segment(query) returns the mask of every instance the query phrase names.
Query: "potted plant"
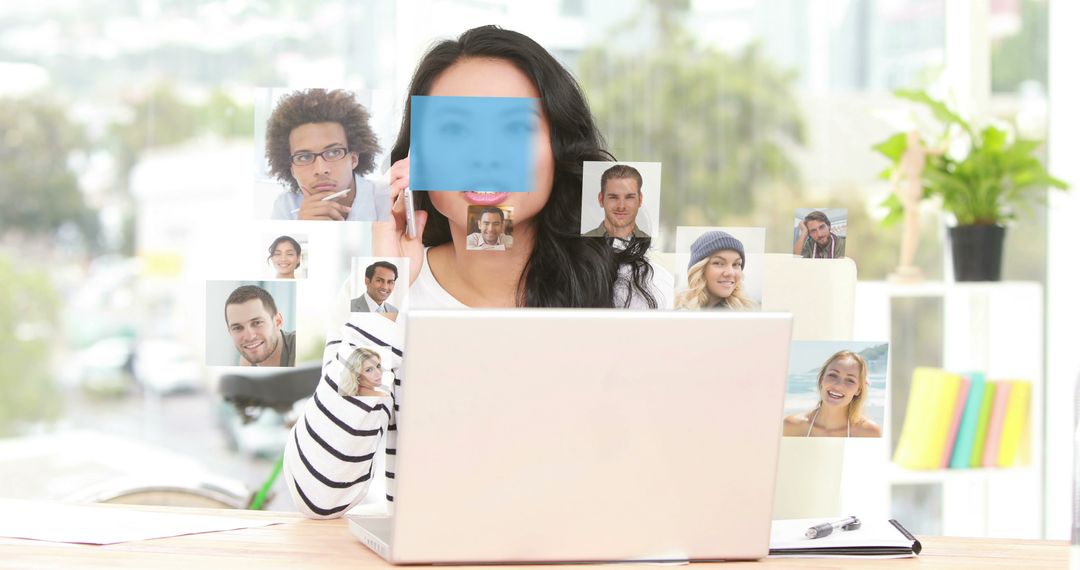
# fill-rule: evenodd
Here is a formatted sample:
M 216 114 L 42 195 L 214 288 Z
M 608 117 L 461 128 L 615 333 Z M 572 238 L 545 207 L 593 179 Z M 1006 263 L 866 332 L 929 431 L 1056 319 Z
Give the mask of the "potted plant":
M 894 95 L 926 106 L 940 126 L 933 135 L 917 131 L 896 133 L 872 148 L 892 162 L 881 177 L 901 182 L 881 205 L 890 210 L 882 225 L 891 225 L 908 215 L 909 225 L 915 210 L 920 200 L 939 197 L 944 210 L 955 216 L 955 226 L 949 228 L 955 278 L 959 281 L 1000 281 L 1005 223 L 1017 217 L 1019 209 L 1030 211 L 1030 203 L 1045 199 L 1044 187 L 1067 189 L 1067 184 L 1049 174 L 1035 154 L 1043 142 L 1020 138 L 997 126 L 988 125 L 978 130 L 946 105 L 922 91 L 898 90 Z M 906 192 L 902 184 L 905 177 L 910 185 Z

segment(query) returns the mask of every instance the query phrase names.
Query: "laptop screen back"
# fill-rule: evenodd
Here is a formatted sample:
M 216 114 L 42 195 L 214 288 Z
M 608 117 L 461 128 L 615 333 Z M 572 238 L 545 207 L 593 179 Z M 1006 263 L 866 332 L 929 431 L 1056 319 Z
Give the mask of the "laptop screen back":
M 472 310 L 447 312 L 414 311 L 409 314 L 404 379 L 400 394 L 393 555 L 395 562 L 564 561 L 643 559 L 757 558 L 767 554 L 775 473 L 791 328 L 790 314 L 572 310 Z

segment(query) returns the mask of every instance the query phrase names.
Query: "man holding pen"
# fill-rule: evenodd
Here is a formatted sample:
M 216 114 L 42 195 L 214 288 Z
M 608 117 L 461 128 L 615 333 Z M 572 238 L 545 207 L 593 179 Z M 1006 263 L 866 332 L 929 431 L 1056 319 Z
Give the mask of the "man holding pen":
M 271 219 L 295 220 L 381 221 L 390 219 L 389 189 L 386 184 L 371 181 L 362 177 L 375 169 L 375 157 L 380 151 L 377 139 L 369 124 L 369 113 L 347 90 L 308 89 L 288 94 L 280 100 L 267 122 L 266 137 L 266 154 L 272 174 L 289 188 L 275 199 Z

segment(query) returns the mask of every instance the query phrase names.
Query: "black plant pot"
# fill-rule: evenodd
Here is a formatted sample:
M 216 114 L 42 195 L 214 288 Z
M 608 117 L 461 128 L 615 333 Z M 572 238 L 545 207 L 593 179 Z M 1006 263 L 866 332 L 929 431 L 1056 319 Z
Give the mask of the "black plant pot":
M 996 225 L 969 225 L 949 228 L 955 281 L 1000 281 L 1005 231 L 1004 227 Z

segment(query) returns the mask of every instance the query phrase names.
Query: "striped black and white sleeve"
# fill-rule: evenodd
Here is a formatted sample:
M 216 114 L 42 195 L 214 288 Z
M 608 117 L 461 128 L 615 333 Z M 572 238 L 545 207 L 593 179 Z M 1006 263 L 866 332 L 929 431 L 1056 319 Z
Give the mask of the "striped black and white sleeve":
M 365 497 L 375 472 L 375 455 L 381 439 L 395 430 L 395 392 L 399 385 L 402 356 L 402 325 L 374 313 L 354 313 L 338 334 L 328 340 L 324 353 L 321 379 L 289 436 L 285 453 L 284 471 L 287 486 L 299 511 L 312 518 L 331 518 L 341 516 Z M 391 370 L 394 378 L 393 386 L 384 386 L 392 394 L 385 397 L 345 397 L 338 393 L 339 381 L 345 372 L 344 361 L 353 351 L 361 347 L 375 349 L 391 357 L 390 367 L 383 361 L 383 367 Z M 388 437 L 386 467 L 387 477 L 392 477 L 394 437 Z M 388 480 L 388 494 L 393 492 Z

